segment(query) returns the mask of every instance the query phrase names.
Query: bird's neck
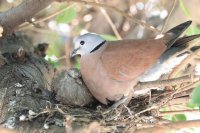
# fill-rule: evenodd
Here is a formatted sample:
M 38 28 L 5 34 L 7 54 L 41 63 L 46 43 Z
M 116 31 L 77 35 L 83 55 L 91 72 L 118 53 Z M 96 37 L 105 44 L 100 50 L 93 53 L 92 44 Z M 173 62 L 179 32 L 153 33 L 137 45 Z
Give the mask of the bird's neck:
M 97 50 L 101 47 L 107 42 L 105 41 L 103 41 L 103 42 L 96 46 L 90 53 L 91 53 Z

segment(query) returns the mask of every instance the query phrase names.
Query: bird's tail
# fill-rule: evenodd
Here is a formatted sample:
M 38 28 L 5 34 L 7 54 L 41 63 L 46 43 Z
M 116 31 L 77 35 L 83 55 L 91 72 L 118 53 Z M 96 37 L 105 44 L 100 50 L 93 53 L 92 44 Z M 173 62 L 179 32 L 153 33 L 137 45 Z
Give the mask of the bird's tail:
M 200 34 L 196 34 L 198 35 L 185 36 L 177 39 L 173 45 L 172 47 L 179 47 L 183 46 L 183 47 L 187 46 L 187 43 L 191 41 L 200 37 Z
M 164 34 L 164 41 L 168 49 L 169 48 L 176 42 L 176 41 L 183 32 L 191 25 L 192 21 L 187 21 L 171 29 Z

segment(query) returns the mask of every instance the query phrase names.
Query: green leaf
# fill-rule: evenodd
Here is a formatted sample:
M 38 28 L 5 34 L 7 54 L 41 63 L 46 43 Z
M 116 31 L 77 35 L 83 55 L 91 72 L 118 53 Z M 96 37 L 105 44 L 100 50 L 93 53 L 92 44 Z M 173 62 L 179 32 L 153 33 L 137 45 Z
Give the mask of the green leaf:
M 52 55 L 56 55 L 54 56 L 59 57 L 61 54 L 61 48 L 62 50 L 61 46 L 56 43 L 51 43 L 53 44 L 49 45 L 47 53 L 47 55 L 51 56 Z
M 79 69 L 80 71 L 80 66 L 81 68 L 80 63 L 80 59 L 79 61 L 76 57 L 75 61 L 76 63 L 75 64 L 75 68 Z
M 200 106 L 200 85 L 199 85 L 196 87 L 195 88 L 192 92 L 192 98 L 191 102 L 194 104 L 198 104 L 196 105 Z
M 188 107 L 194 109 L 196 106 L 196 104 L 191 103 L 193 102 L 188 102 L 187 104 L 186 102 L 186 107 Z
M 56 68 L 58 68 L 62 66 L 59 62 L 51 61 L 53 60 L 48 60 L 49 63 Z
M 185 115 L 183 114 L 177 114 L 173 116 L 172 119 L 173 122 L 186 121 L 187 119 Z
M 200 107 L 198 106 L 197 105 L 192 103 L 193 102 L 188 102 L 187 104 L 186 102 L 186 107 L 188 107 L 194 109 L 198 109 Z
M 165 108 L 162 108 L 158 111 L 164 112 L 169 111 L 169 108 L 167 107 L 163 107 Z
M 163 120 L 164 119 L 172 121 L 172 115 L 167 115 L 163 116 Z
M 116 37 L 108 34 L 104 34 L 100 35 L 102 38 L 108 41 L 113 41 L 118 40 Z
M 55 61 L 50 58 L 50 56 L 46 55 L 45 58 L 46 61 L 50 64 L 56 68 L 58 68 L 62 65 L 57 61 Z
M 72 20 L 76 18 L 77 14 L 76 9 L 73 7 L 66 9 L 66 11 L 65 11 L 56 17 L 56 22 L 59 23 L 68 23 L 72 22 Z

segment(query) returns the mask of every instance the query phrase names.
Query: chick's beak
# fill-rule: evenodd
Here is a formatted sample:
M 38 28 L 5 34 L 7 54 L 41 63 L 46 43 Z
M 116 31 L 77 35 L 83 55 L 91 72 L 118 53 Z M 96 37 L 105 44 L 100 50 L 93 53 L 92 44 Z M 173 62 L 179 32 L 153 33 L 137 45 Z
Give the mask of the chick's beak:
M 74 49 L 70 56 L 70 58 L 72 58 L 77 55 L 77 52 L 80 48 L 81 47 Z

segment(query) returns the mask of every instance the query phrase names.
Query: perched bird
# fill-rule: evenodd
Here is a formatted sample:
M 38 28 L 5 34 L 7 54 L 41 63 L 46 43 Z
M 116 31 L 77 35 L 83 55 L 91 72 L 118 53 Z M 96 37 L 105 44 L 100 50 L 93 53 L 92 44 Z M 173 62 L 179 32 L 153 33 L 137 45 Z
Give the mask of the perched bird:
M 70 56 L 72 57 L 76 55 L 81 55 L 80 62 L 81 67 L 80 70 L 84 81 L 90 91 L 95 98 L 103 104 L 107 104 L 111 101 L 119 101 L 123 99 L 129 101 L 132 96 L 134 91 L 134 87 L 137 83 L 141 75 L 153 66 L 161 55 L 175 43 L 177 45 L 182 45 L 178 43 L 183 43 L 182 42 L 186 43 L 197 37 L 193 36 L 187 37 L 187 39 L 181 38 L 183 41 L 179 40 L 178 37 L 188 28 L 192 21 L 187 21 L 173 28 L 167 32 L 159 35 L 154 38 L 147 39 L 141 40 L 127 40 L 111 41 L 107 41 L 100 37 L 99 35 L 90 33 L 85 34 L 74 39 L 74 43 L 76 47 Z

